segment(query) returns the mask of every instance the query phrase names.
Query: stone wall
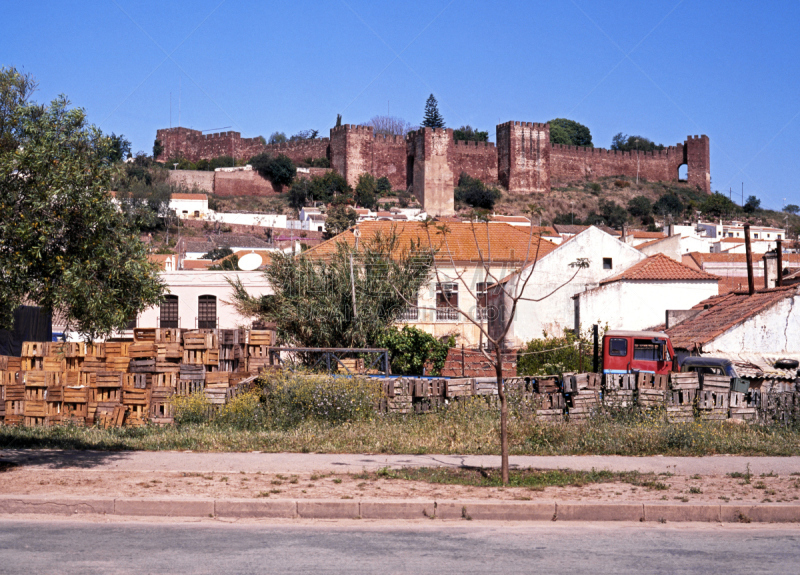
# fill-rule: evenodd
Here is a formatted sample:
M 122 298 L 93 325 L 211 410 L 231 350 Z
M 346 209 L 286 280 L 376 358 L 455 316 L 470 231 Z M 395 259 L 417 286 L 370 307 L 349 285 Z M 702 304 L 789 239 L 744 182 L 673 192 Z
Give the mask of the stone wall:
M 214 193 L 214 186 L 215 172 L 210 171 L 188 170 L 169 170 L 169 184 L 186 188 L 188 190 L 195 188 L 210 193 Z

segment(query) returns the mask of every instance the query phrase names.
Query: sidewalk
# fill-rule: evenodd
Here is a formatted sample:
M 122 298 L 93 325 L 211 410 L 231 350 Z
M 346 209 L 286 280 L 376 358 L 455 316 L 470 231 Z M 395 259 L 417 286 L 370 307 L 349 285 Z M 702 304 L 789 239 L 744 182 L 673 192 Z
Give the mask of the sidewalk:
M 396 455 L 271 453 L 254 452 L 244 453 L 184 452 L 114 451 L 0 450 L 0 459 L 27 466 L 48 469 L 91 469 L 99 471 L 160 471 L 210 473 L 260 472 L 265 473 L 302 473 L 317 472 L 356 473 L 364 470 L 373 471 L 386 467 L 499 467 L 500 456 L 461 455 Z M 749 465 L 752 474 L 773 473 L 784 475 L 800 471 L 800 456 L 785 457 L 725 456 L 683 457 L 649 456 L 645 457 L 601 456 L 510 456 L 511 467 L 546 469 L 633 471 L 687 475 L 723 475 L 733 472 L 744 472 Z

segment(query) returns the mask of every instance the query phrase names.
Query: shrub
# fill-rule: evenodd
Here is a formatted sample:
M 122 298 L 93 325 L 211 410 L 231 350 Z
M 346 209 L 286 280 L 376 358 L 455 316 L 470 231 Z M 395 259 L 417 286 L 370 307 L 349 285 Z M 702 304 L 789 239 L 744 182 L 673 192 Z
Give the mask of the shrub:
M 416 327 L 410 326 L 405 326 L 400 330 L 394 328 L 386 332 L 379 342 L 379 346 L 389 349 L 392 374 L 422 375 L 424 367 L 429 364 L 432 369 L 425 375 L 439 375 L 444 365 L 449 349 L 456 344 L 453 335 L 442 341 Z
M 174 410 L 174 420 L 177 425 L 196 424 L 208 422 L 210 412 L 211 404 L 203 392 L 199 392 L 188 395 L 175 395 L 172 399 L 172 403 Z
M 264 375 L 260 380 L 264 392 L 266 411 L 273 425 L 284 428 L 296 426 L 306 420 L 312 420 L 332 424 L 366 420 L 373 418 L 376 413 L 376 407 L 382 396 L 381 382 L 376 379 L 325 375 L 293 374 L 285 371 L 279 374 Z
M 376 185 L 376 192 L 379 196 L 383 196 L 388 195 L 392 190 L 392 186 L 390 181 L 387 176 L 383 176 L 377 180 Z
M 616 187 L 624 189 L 630 186 L 630 182 L 628 182 L 624 180 L 615 180 L 614 184 Z
M 549 337 L 545 333 L 543 338 L 530 340 L 520 352 L 520 356 L 518 360 L 518 375 L 554 375 L 566 372 L 578 372 L 580 367 L 580 347 L 582 342 L 583 352 L 583 371 L 589 371 L 592 366 L 592 352 L 593 346 L 591 333 L 588 331 L 580 336 L 576 336 L 572 331 L 565 331 L 562 337 Z M 599 336 L 601 340 L 605 330 L 601 329 Z
M 266 423 L 266 411 L 259 391 L 252 391 L 240 394 L 221 407 L 214 419 L 215 424 L 226 427 L 231 427 L 237 429 L 254 429 L 264 427 Z
M 362 207 L 369 209 L 372 209 L 376 207 L 376 195 L 377 187 L 375 177 L 368 173 L 362 173 L 359 177 L 358 183 L 355 189 L 355 197 L 356 203 Z
M 602 186 L 598 183 L 596 182 L 592 182 L 587 185 L 587 188 L 594 194 L 598 193 L 602 190 Z
M 460 177 L 458 186 L 455 190 L 454 197 L 455 201 L 466 204 L 474 208 L 492 210 L 496 202 L 501 196 L 500 191 L 495 188 L 490 188 L 478 179 L 470 177 L 468 174 L 462 172 Z

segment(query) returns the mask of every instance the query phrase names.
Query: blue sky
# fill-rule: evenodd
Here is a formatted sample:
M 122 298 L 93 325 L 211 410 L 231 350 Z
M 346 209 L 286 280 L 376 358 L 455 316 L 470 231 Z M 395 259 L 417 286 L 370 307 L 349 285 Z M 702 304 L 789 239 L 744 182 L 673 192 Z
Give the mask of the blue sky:
M 119 0 L 62 2 L 6 2 L 2 3 L 5 26 L 0 42 L 0 65 L 14 65 L 34 74 L 41 86 L 35 99 L 44 102 L 63 92 L 106 132 L 122 133 L 132 141 L 134 150 L 151 151 L 156 129 L 170 126 L 170 92 L 172 96 L 172 125 L 181 125 L 201 130 L 232 129 L 247 137 L 314 128 L 326 135 L 340 112 L 345 123 L 360 123 L 387 112 L 419 124 L 427 95 L 434 92 L 449 127 L 470 124 L 493 134 L 497 123 L 511 120 L 543 122 L 555 117 L 568 117 L 589 126 L 596 146 L 608 147 L 615 132 L 639 134 L 670 146 L 693 134 L 708 134 L 711 142 L 712 189 L 727 192 L 732 186 L 734 199 L 754 193 L 768 207 L 779 209 L 786 203 L 800 204 L 800 166 L 797 139 L 800 127 L 800 43 L 797 38 L 800 2 L 621 1 L 599 2 L 589 0 L 490 2 L 476 0 L 283 2 L 240 0 L 180 2 Z

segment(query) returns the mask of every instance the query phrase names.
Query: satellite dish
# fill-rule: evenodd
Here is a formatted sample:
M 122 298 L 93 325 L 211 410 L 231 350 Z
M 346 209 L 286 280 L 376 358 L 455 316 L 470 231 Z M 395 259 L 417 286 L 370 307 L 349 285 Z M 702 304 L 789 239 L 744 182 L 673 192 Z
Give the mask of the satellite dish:
M 259 254 L 252 252 L 254 253 L 249 253 L 239 258 L 238 263 L 238 267 L 243 271 L 251 271 L 255 270 L 263 264 L 263 259 Z

